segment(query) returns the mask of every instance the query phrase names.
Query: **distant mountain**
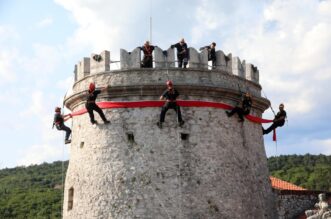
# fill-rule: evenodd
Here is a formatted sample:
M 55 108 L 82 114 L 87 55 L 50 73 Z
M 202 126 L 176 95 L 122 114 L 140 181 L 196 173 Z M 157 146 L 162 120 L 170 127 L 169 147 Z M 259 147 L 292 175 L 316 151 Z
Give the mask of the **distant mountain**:
M 62 182 L 62 177 L 65 177 L 66 170 L 68 165 L 68 161 L 58 161 L 50 164 L 44 163 L 40 165 L 34 165 L 26 167 L 19 167 L 8 169 L 4 169 L 0 170 L 0 219 L 54 219 L 61 218 L 62 194 L 63 189 Z M 320 190 L 331 191 L 331 156 L 319 155 L 290 155 L 268 158 L 268 165 L 271 175 L 311 190 Z

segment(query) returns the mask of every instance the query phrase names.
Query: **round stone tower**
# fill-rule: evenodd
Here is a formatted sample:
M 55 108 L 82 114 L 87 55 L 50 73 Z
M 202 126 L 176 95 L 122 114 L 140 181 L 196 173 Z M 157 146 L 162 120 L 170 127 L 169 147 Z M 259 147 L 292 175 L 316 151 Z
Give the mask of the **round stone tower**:
M 73 117 L 69 167 L 66 175 L 63 210 L 63 218 L 107 218 L 112 219 L 145 218 L 156 219 L 160 218 L 195 219 L 250 218 L 255 219 L 276 218 L 276 213 L 268 170 L 262 134 L 261 125 L 247 120 L 241 124 L 236 115 L 228 118 L 224 109 L 209 107 L 180 107 L 185 124 L 182 128 L 178 126 L 174 110 L 168 110 L 163 128 L 159 129 L 156 125 L 161 111 L 161 107 L 120 107 L 103 110 L 112 124 L 103 125 L 99 116 L 95 113 L 96 119 L 100 122 L 96 128 L 91 125 L 87 114 Z M 110 54 L 107 50 L 100 54 L 100 60 L 93 53 L 90 58 L 85 58 L 75 66 L 75 81 L 72 94 L 66 97 L 64 105 L 74 112 L 84 108 L 86 91 L 90 82 L 95 82 L 98 87 L 110 86 L 106 92 L 100 94 L 97 101 L 129 102 L 136 101 L 157 101 L 166 88 L 165 83 L 168 79 L 172 80 L 180 95 L 178 99 L 229 104 L 235 106 L 240 99 L 240 92 L 248 91 L 252 94 L 253 104 L 251 115 L 260 117 L 269 104 L 268 100 L 261 97 L 261 87 L 259 83 L 259 73 L 256 67 L 230 55 L 226 55 L 221 51 L 217 51 L 217 68 L 212 70 L 208 69 L 207 51 L 198 52 L 194 48 L 190 48 L 190 57 L 188 69 L 175 68 L 175 51 L 169 48 L 166 52 L 157 47 L 154 51 L 154 69 L 140 68 L 141 53 L 138 48 L 129 53 L 121 49 L 119 70 L 110 70 Z

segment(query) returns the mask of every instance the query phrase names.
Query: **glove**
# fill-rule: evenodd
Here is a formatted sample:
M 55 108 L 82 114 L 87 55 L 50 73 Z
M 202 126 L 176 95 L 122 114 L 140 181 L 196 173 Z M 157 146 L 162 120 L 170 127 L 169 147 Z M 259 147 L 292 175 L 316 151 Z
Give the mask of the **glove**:
M 172 49 L 176 46 L 173 45 L 171 45 L 171 49 Z

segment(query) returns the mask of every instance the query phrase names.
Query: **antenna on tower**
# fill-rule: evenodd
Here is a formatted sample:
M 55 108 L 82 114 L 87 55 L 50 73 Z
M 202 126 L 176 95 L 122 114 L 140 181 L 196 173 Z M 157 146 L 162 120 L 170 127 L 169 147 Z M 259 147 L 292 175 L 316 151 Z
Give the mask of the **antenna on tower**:
M 149 38 L 150 43 L 152 43 L 152 0 L 150 0 L 150 38 L 149 36 L 150 40 Z

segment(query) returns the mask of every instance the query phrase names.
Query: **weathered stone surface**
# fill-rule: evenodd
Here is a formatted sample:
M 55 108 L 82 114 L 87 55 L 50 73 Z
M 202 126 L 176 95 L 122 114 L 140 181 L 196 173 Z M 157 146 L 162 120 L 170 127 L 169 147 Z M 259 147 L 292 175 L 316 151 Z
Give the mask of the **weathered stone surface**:
M 314 195 L 305 195 L 289 194 L 283 195 L 279 194 L 278 196 L 277 194 L 277 208 L 279 219 L 286 219 L 295 218 L 301 214 L 306 210 L 312 208 L 317 200 L 316 196 Z
M 189 49 L 189 56 L 190 54 L 189 61 L 189 68 L 200 68 L 200 55 L 196 49 L 191 47 Z
M 141 51 L 138 47 L 131 52 L 127 52 L 126 50 L 122 49 L 120 51 L 120 55 L 121 69 L 125 69 L 140 68 L 141 66 Z
M 240 77 L 246 78 L 245 73 L 245 60 L 242 61 L 242 63 L 238 57 L 233 57 L 232 60 L 232 74 L 236 75 Z
M 94 56 L 97 55 L 98 57 L 98 54 L 91 54 L 90 60 L 91 62 L 91 66 L 90 64 L 91 70 L 90 69 L 91 74 L 94 74 L 102 72 L 109 71 L 110 69 L 110 52 L 106 50 L 105 50 L 100 54 L 101 58 L 100 60 L 95 60 Z
M 253 81 L 257 83 L 259 83 L 259 71 L 257 67 L 249 63 L 247 63 L 246 66 L 245 70 L 246 74 L 246 79 L 249 80 Z
M 166 58 L 167 62 L 167 66 L 172 68 L 175 67 L 175 53 L 174 49 L 170 48 L 168 48 L 167 51 L 167 56 Z
M 226 71 L 224 72 L 232 73 L 232 54 L 230 54 L 227 56 L 226 57 L 222 50 L 218 50 L 220 51 L 216 51 L 216 69 Z
M 163 68 L 167 66 L 166 63 L 166 57 L 162 50 L 162 49 L 158 48 L 160 47 L 155 47 L 154 52 L 155 68 Z
M 63 218 L 112 218 L 116 219 L 127 218 L 185 218 L 189 219 L 220 218 L 276 218 L 275 211 L 261 129 L 260 125 L 246 121 L 240 124 L 236 117 L 228 118 L 222 109 L 208 108 L 182 107 L 182 115 L 186 123 L 182 129 L 178 127 L 174 110 L 168 110 L 163 130 L 156 127 L 160 112 L 160 108 L 146 108 L 108 109 L 104 111 L 111 124 L 107 125 L 100 124 L 95 128 L 91 125 L 87 113 L 73 118 L 72 139 L 70 150 L 70 160 L 66 178 L 63 214 Z M 98 101 L 157 100 L 165 87 L 165 81 L 171 78 L 182 96 L 178 99 L 222 102 L 235 105 L 240 97 L 238 87 L 247 87 L 252 91 L 254 103 L 252 111 L 253 115 L 261 115 L 268 105 L 268 101 L 260 96 L 260 85 L 221 71 L 185 69 L 137 69 L 133 70 L 122 70 L 92 75 L 74 84 L 73 94 L 66 99 L 65 105 L 73 111 L 83 108 L 85 99 L 83 93 L 92 79 L 99 86 L 111 85 L 109 91 L 100 95 Z M 74 188 L 73 208 L 68 211 L 68 190 Z M 188 134 L 186 141 L 181 138 L 183 134 Z M 128 134 L 135 136 L 133 141 L 128 138 Z M 95 115 L 97 120 L 101 123 L 99 116 Z
M 86 57 L 84 57 L 83 60 L 78 63 L 77 68 L 77 80 L 81 80 L 82 79 L 90 74 L 90 59 Z

